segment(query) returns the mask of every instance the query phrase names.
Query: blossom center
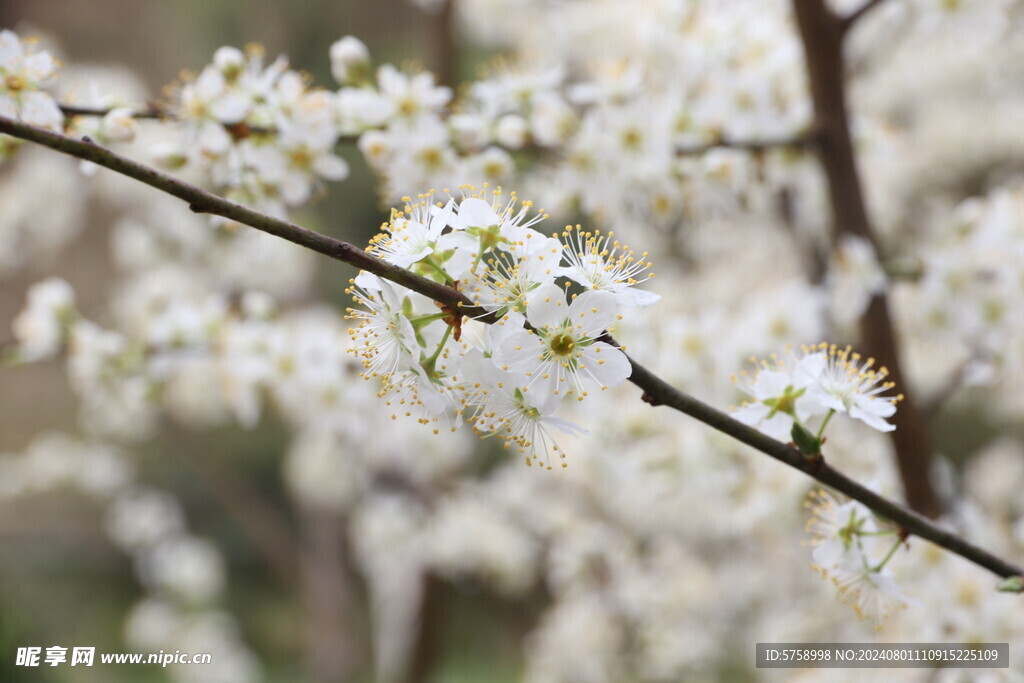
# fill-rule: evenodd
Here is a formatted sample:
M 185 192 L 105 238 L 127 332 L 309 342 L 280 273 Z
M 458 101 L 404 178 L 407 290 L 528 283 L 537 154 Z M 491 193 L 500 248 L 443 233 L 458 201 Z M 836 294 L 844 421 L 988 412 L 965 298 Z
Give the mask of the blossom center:
M 25 80 L 20 76 L 11 74 L 7 76 L 5 80 L 5 86 L 8 91 L 15 92 L 23 90 L 26 86 Z
M 575 347 L 575 340 L 571 335 L 563 331 L 551 337 L 549 344 L 552 353 L 559 356 L 566 356 L 571 354 Z

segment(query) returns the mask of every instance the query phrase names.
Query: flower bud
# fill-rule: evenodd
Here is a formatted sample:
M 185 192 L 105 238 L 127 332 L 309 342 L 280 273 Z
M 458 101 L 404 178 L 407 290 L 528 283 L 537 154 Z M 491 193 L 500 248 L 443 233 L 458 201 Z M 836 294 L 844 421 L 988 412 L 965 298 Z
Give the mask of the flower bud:
M 370 72 L 370 56 L 367 46 L 357 38 L 349 35 L 332 44 L 329 51 L 332 73 L 336 81 L 342 85 L 360 85 L 366 80 Z
M 227 45 L 216 50 L 214 54 L 213 61 L 214 65 L 224 76 L 226 80 L 233 81 L 242 72 L 245 62 L 245 57 L 241 50 Z

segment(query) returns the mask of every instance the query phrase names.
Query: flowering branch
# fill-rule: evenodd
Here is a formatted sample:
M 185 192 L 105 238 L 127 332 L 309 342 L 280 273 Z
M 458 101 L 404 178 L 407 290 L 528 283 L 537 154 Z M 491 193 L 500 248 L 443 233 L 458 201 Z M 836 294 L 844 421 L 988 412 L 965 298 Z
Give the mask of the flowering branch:
M 350 244 L 257 212 L 116 154 L 89 141 L 81 141 L 0 116 L 0 131 L 94 163 L 137 180 L 186 201 L 193 211 L 221 216 L 282 238 L 406 287 L 432 299 L 451 309 L 480 316 L 481 322 L 494 322 L 495 317 L 476 307 L 464 293 L 381 260 Z M 919 536 L 949 550 L 1002 577 L 1023 576 L 1024 569 L 983 550 L 952 532 L 943 529 L 924 516 L 883 497 L 832 468 L 819 453 L 810 458 L 791 445 L 778 441 L 675 388 L 630 357 L 631 371 L 630 381 L 643 391 L 643 400 L 653 406 L 665 405 L 683 413 L 839 491 L 899 525 L 906 533 Z M 601 337 L 609 344 L 616 344 L 609 335 Z
M 775 149 L 804 149 L 813 145 L 818 137 L 815 131 L 788 137 L 770 138 L 758 140 L 744 140 L 721 137 L 707 143 L 690 145 L 680 145 L 675 148 L 676 155 L 681 157 L 701 156 L 715 149 L 731 149 L 755 153 L 759 153 Z M 77 106 L 66 104 L 58 104 L 60 111 L 67 117 L 81 116 L 103 118 L 115 108 Z M 130 117 L 138 119 L 175 120 L 175 115 L 150 103 L 147 109 L 130 111 Z M 357 143 L 359 135 L 340 135 L 337 141 L 351 144 Z M 545 152 L 545 148 L 535 145 L 526 145 L 524 151 Z

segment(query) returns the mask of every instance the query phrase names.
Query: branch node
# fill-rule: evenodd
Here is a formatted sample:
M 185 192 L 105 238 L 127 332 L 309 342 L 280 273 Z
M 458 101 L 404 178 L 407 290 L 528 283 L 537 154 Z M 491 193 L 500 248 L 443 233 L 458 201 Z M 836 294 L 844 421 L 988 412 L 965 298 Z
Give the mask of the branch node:
M 641 400 L 646 403 L 647 403 L 653 407 L 664 405 L 663 401 L 658 399 L 647 391 L 644 391 L 641 397 Z

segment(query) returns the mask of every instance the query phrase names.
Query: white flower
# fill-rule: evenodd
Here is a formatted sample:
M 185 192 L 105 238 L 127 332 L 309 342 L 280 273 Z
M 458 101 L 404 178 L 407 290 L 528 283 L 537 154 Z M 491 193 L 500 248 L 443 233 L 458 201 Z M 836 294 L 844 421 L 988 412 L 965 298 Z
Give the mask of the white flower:
M 907 607 L 911 603 L 909 598 L 887 569 L 873 570 L 861 564 L 850 563 L 831 569 L 830 577 L 838 589 L 840 601 L 850 605 L 860 619 L 871 618 L 876 624 L 876 628 L 881 628 L 882 623 L 897 612 Z
M 368 47 L 360 40 L 352 36 L 346 36 L 331 45 L 329 51 L 332 75 L 338 83 L 342 85 L 357 84 L 369 75 L 370 57 Z
M 901 541 L 895 533 L 880 530 L 873 515 L 863 504 L 852 500 L 842 504 L 829 493 L 822 490 L 811 491 L 807 506 L 811 508 L 813 515 L 806 527 L 814 536 L 813 568 L 838 587 L 840 601 L 851 605 L 859 619 L 871 618 L 878 624 L 909 604 L 909 600 L 885 566 Z
M 828 411 L 806 394 L 825 361 L 822 354 L 810 354 L 797 358 L 794 353 L 789 352 L 782 359 L 773 354 L 768 361 L 750 360 L 758 367 L 753 376 L 744 371 L 732 380 L 754 400 L 745 402 L 733 412 L 733 418 L 756 428 L 775 439 L 788 443 L 795 418 L 805 423 L 811 417 Z
M 510 336 L 501 345 L 498 361 L 505 370 L 513 369 L 526 375 L 523 390 L 558 396 L 576 395 L 581 401 L 593 387 L 603 389 L 620 384 L 631 375 L 631 366 L 622 351 L 605 342 L 597 340 L 617 317 L 615 297 L 607 292 L 588 291 L 576 297 L 570 305 L 566 305 L 565 294 L 556 284 L 540 287 L 531 295 L 527 308 L 527 318 L 534 331 L 522 331 Z
M 74 310 L 74 292 L 67 282 L 59 278 L 51 278 L 30 287 L 26 308 L 13 321 L 13 333 L 19 344 L 19 355 L 22 360 L 29 362 L 40 360 L 57 354 L 66 338 L 66 326 Z
M 651 272 L 644 275 L 651 266 L 646 252 L 637 257 L 632 250 L 616 241 L 612 232 L 602 236 L 601 230 L 585 231 L 578 224 L 575 229 L 567 228 L 562 234 L 566 241 L 565 259 L 570 263 L 558 273 L 590 289 L 614 293 L 620 305 L 631 306 L 648 306 L 660 300 L 660 295 L 636 289 L 635 285 L 652 277 Z
M 506 449 L 515 446 L 524 457 L 528 466 L 536 460 L 540 461 L 551 470 L 551 453 L 557 453 L 560 460 L 565 460 L 565 453 L 558 445 L 551 433 L 551 427 L 570 435 L 584 433 L 578 426 L 554 415 L 559 399 L 551 393 L 529 394 L 523 391 L 493 364 L 486 360 L 479 363 L 476 369 L 484 389 L 481 393 L 481 403 L 475 413 L 467 418 L 476 432 L 483 435 L 496 434 L 504 439 Z
M 809 495 L 809 499 L 806 505 L 813 512 L 806 528 L 814 537 L 812 541 L 814 564 L 823 570 L 827 571 L 854 556 L 862 562 L 868 561 L 862 541 L 862 534 L 872 535 L 880 531 L 870 510 L 856 500 L 851 500 L 841 504 L 832 494 L 820 489 L 815 489 Z
M 351 308 L 349 317 L 358 322 L 358 326 L 349 330 L 354 343 L 353 352 L 362 359 L 368 377 L 380 376 L 386 382 L 397 372 L 408 367 L 418 359 L 419 347 L 413 325 L 403 312 L 403 302 L 396 286 L 371 274 L 363 272 L 354 281 L 350 292 L 358 303 L 368 310 Z
M 31 41 L 23 41 L 12 31 L 3 29 L 0 33 L 0 115 L 20 120 L 32 125 L 59 131 L 63 123 L 63 115 L 52 96 L 39 90 L 40 86 L 52 77 L 57 68 L 57 61 L 46 51 L 30 51 Z
M 131 109 L 126 107 L 117 107 L 112 109 L 101 119 L 100 130 L 102 139 L 113 142 L 129 142 L 134 139 L 137 127 Z
M 390 65 L 382 65 L 378 71 L 377 78 L 380 92 L 390 103 L 392 117 L 405 120 L 413 120 L 427 113 L 438 112 L 450 101 L 452 94 L 450 87 L 436 86 L 433 74 L 426 72 L 410 75 L 402 73 Z
M 433 193 L 425 193 L 414 204 L 408 197 L 403 211 L 394 211 L 390 222 L 383 227 L 383 231 L 371 240 L 367 251 L 393 264 L 407 268 L 434 252 L 436 243 L 442 232 L 452 218 L 453 199 L 442 207 L 431 203 Z
M 884 420 L 896 413 L 896 403 L 902 396 L 880 396 L 882 392 L 892 389 L 894 384 L 885 380 L 889 372 L 884 368 L 873 370 L 874 358 L 861 362 L 860 354 L 852 353 L 850 347 L 841 349 L 834 345 L 822 345 L 817 348 L 828 352 L 823 355 L 825 362 L 823 366 L 807 374 L 813 379 L 808 389 L 808 396 L 826 408 L 847 414 L 884 433 L 896 428 Z

